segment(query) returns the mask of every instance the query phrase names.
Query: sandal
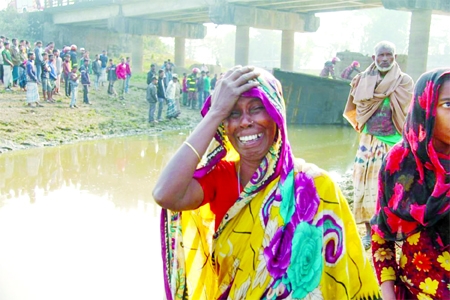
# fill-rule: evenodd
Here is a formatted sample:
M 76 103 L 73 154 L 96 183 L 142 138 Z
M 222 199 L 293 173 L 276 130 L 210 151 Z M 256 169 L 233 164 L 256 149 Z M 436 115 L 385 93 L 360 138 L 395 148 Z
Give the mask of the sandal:
M 362 238 L 362 240 L 363 246 L 365 250 L 369 250 L 371 247 L 371 235 L 367 235 Z

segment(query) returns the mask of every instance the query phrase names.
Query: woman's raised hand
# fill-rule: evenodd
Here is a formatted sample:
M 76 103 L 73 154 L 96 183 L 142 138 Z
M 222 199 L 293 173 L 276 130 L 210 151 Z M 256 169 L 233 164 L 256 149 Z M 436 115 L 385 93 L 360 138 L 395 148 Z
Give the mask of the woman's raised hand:
M 240 95 L 250 89 L 259 85 L 259 84 L 255 79 L 261 74 L 251 66 L 242 66 L 238 65 L 227 71 L 217 83 L 211 99 L 211 105 L 210 112 L 218 113 L 224 119 L 228 117 L 237 100 L 239 99 Z

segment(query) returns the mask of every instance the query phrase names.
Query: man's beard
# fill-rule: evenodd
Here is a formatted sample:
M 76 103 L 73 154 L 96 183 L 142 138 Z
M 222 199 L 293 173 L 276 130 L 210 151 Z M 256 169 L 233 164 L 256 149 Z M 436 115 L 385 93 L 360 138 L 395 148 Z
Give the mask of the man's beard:
M 382 68 L 384 67 L 379 66 L 379 65 L 376 60 L 374 61 L 377 69 L 381 72 L 386 72 L 390 71 L 393 67 L 395 62 L 395 59 L 394 59 L 390 66 L 386 67 Z

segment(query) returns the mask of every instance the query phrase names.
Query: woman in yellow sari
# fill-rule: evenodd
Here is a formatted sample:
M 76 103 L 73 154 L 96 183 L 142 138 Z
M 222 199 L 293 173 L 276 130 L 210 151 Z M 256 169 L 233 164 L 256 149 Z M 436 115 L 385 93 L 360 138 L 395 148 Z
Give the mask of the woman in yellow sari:
M 237 66 L 226 73 L 217 84 L 214 94 L 206 101 L 202 111 L 203 119 L 173 157 L 163 171 L 153 192 L 154 200 L 163 207 L 161 220 L 164 279 L 167 299 L 375 299 L 379 297 L 379 289 L 371 266 L 365 255 L 352 215 L 340 190 L 324 171 L 293 156 L 288 140 L 285 119 L 285 106 L 280 83 L 268 72 L 250 67 Z

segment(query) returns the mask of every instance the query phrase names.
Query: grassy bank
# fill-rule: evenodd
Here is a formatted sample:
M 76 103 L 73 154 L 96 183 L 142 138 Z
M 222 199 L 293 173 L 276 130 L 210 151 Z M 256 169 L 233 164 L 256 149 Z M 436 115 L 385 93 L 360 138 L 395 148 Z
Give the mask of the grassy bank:
M 52 146 L 90 139 L 97 139 L 123 135 L 146 134 L 181 128 L 193 128 L 200 120 L 199 112 L 182 108 L 182 113 L 177 120 L 161 122 L 155 126 L 148 124 L 148 104 L 145 98 L 145 83 L 140 80 L 135 83 L 132 78 L 130 93 L 125 95 L 125 101 L 120 101 L 118 97 L 110 97 L 107 93 L 107 86 L 100 87 L 97 92 L 91 86 L 89 97 L 93 105 L 84 105 L 82 99 L 82 92 L 79 88 L 77 100 L 78 109 L 69 109 L 70 98 L 64 96 L 64 90 L 54 97 L 57 103 L 42 102 L 42 92 L 40 92 L 42 107 L 28 107 L 26 103 L 26 93 L 17 88 L 13 88 L 13 92 L 6 92 L 1 85 L 0 90 L 0 153 L 24 148 L 46 146 Z

